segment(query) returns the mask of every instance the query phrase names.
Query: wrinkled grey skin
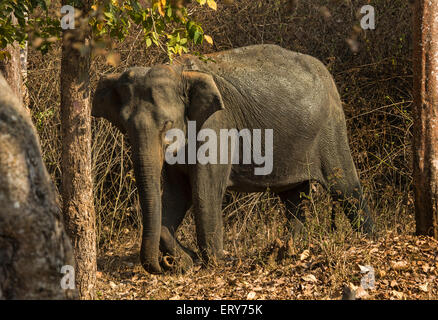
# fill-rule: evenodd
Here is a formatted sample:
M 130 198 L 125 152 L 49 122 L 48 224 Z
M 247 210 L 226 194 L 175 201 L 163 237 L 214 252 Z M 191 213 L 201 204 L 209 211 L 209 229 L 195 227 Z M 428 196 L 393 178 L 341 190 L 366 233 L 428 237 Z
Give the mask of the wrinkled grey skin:
M 123 73 L 101 79 L 94 97 L 92 112 L 94 116 L 106 118 L 128 136 L 132 146 L 133 162 L 143 215 L 143 234 L 140 257 L 143 267 L 151 273 L 160 273 L 159 251 L 176 257 L 183 268 L 191 267 L 194 254 L 175 241 L 175 231 L 192 205 L 196 223 L 198 246 L 204 259 L 220 259 L 223 254 L 223 231 L 221 207 L 224 194 L 227 189 L 245 192 L 256 192 L 268 189 L 277 193 L 284 202 L 290 215 L 303 219 L 299 206 L 301 192 L 309 192 L 309 181 L 317 181 L 330 191 L 335 199 L 354 199 L 345 202 L 345 212 L 355 226 L 370 233 L 372 228 L 368 205 L 364 198 L 348 144 L 345 120 L 340 98 L 333 79 L 323 64 L 315 58 L 271 45 L 256 45 L 208 55 L 216 62 L 204 63 L 196 57 L 188 55 L 182 57 L 172 65 L 160 65 L 149 68 L 133 68 Z M 198 129 L 207 128 L 215 130 L 219 138 L 219 129 L 273 129 L 273 172 L 264 176 L 254 176 L 254 166 L 241 164 L 171 165 L 164 162 L 165 143 L 163 134 L 172 127 L 186 131 L 187 120 L 195 120 Z

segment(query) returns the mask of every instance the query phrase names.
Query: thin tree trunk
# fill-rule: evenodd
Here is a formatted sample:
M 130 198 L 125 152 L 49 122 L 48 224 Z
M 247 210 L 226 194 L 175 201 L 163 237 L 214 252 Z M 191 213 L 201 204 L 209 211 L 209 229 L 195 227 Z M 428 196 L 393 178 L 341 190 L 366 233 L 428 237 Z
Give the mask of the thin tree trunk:
M 21 66 L 20 55 L 20 47 L 17 42 L 12 45 L 11 44 L 7 45 L 6 50 L 9 54 L 11 58 L 4 60 L 0 61 L 0 71 L 3 75 L 12 90 L 21 103 L 23 99 L 23 83 Z M 17 23 L 16 18 L 12 15 L 12 21 L 15 25 Z
M 61 286 L 63 276 L 62 267 L 66 265 L 73 266 L 74 262 L 72 248 L 62 223 L 62 217 L 57 200 L 56 190 L 44 165 L 37 135 L 29 116 L 2 76 L 0 75 L 0 224 L 0 299 L 63 299 L 76 297 L 76 292 Z
M 30 99 L 29 92 L 27 87 L 28 71 L 27 65 L 28 59 L 28 41 L 25 41 L 23 48 L 20 48 L 20 63 L 22 82 L 21 80 L 22 100 L 23 104 L 27 111 L 30 113 Z M 28 19 L 26 16 L 26 21 L 27 23 Z
M 413 48 L 414 102 L 413 152 L 414 156 L 413 170 L 415 205 L 416 231 L 417 235 L 429 235 L 438 239 L 438 1 L 418 0 L 414 3 L 413 32 Z
M 94 299 L 95 295 L 96 267 L 96 248 L 95 215 L 93 200 L 91 168 L 91 121 L 89 75 L 90 61 L 90 53 L 81 54 L 76 45 L 80 45 L 85 50 L 89 40 L 89 29 L 87 23 L 82 23 L 77 16 L 74 30 L 63 30 L 63 41 L 61 67 L 61 116 L 62 138 L 62 185 L 63 213 L 67 231 L 72 241 L 76 262 L 76 283 L 81 299 Z M 83 1 L 82 12 L 88 12 L 90 8 L 90 1 Z M 71 1 L 62 0 L 63 5 Z

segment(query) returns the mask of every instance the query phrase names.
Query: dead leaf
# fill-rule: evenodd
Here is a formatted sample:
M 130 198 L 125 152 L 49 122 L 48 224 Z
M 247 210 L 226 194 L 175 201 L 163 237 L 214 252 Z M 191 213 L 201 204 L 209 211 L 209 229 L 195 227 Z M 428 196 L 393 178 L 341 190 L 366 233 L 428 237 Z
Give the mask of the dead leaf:
M 208 35 L 204 35 L 204 39 L 211 45 L 213 45 L 213 41 L 212 37 Z
M 303 251 L 300 256 L 300 260 L 302 261 L 306 259 L 310 256 L 310 251 L 306 249 L 306 250 Z
M 256 294 L 256 292 L 252 291 L 248 293 L 247 298 L 249 300 L 251 300 L 255 298 Z
M 422 270 L 426 273 L 431 269 L 429 265 L 428 264 L 424 264 L 423 266 L 422 264 Z
M 429 291 L 428 287 L 428 283 L 426 283 L 424 284 L 419 286 L 419 289 L 424 292 L 428 292 Z
M 387 273 L 383 270 L 378 270 L 378 274 L 380 278 L 383 278 L 386 274 Z
M 397 271 L 406 270 L 408 267 L 409 266 L 407 262 L 405 261 L 391 261 L 391 267 L 392 269 Z
M 404 298 L 404 294 L 401 292 L 394 290 L 391 291 L 391 296 L 392 294 L 395 298 L 399 299 L 403 299 Z
M 302 278 L 304 281 L 316 283 L 318 281 L 314 275 L 310 274 L 303 276 Z
M 217 5 L 215 1 L 213 0 L 207 0 L 207 3 L 210 8 L 214 10 L 217 10 Z
M 355 295 L 357 300 L 358 299 L 365 299 L 369 297 L 369 295 L 367 291 L 363 288 L 360 285 L 356 290 Z

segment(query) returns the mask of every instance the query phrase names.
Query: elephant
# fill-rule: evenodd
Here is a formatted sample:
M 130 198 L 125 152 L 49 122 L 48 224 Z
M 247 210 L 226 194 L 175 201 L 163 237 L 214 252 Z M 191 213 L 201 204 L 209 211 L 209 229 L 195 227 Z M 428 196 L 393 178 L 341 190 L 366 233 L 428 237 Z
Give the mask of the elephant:
M 340 96 L 333 78 L 322 62 L 312 56 L 288 50 L 276 45 L 263 44 L 231 49 L 206 55 L 204 59 L 188 54 L 177 57 L 172 63 L 147 67 L 132 67 L 120 74 L 107 75 L 100 79 L 92 101 L 92 116 L 105 118 L 128 136 L 132 149 L 132 159 L 143 217 L 143 225 L 140 260 L 145 270 L 154 274 L 162 273 L 166 266 L 160 258 L 160 252 L 177 258 L 182 268 L 190 268 L 195 257 L 194 252 L 182 246 L 175 238 L 175 233 L 189 209 L 192 208 L 195 220 L 197 241 L 201 260 L 206 263 L 224 259 L 223 239 L 222 203 L 226 190 L 245 192 L 260 192 L 268 189 L 278 195 L 285 205 L 288 216 L 304 221 L 304 217 L 300 204 L 300 192 L 309 192 L 310 183 L 317 182 L 329 191 L 333 199 L 342 202 L 344 211 L 355 230 L 370 234 L 375 230 L 367 201 L 362 189 L 349 147 L 345 117 Z M 272 130 L 272 171 L 262 175 L 255 174 L 256 163 L 216 162 L 186 162 L 170 164 L 166 161 L 166 151 L 170 144 L 167 133 L 175 128 L 188 137 L 189 123 L 195 123 L 196 133 L 206 129 L 219 134 L 222 129 Z M 187 151 L 185 157 L 189 157 L 192 150 L 187 141 L 180 146 Z

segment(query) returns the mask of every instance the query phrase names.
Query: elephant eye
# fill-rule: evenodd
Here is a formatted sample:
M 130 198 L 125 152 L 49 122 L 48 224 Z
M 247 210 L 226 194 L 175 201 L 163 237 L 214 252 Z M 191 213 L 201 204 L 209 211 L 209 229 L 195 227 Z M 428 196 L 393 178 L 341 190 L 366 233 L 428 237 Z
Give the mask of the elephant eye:
M 173 126 L 173 121 L 169 120 L 165 122 L 163 126 L 162 133 L 164 141 L 164 144 L 167 145 L 171 143 L 172 143 L 172 141 L 168 141 L 166 137 L 166 135 L 167 131 L 171 129 Z
M 165 122 L 163 126 L 163 129 L 162 130 L 164 133 L 169 130 L 173 127 L 173 124 L 174 122 L 170 120 L 169 120 L 165 121 Z
M 162 136 L 163 134 L 163 142 L 166 147 L 172 143 L 173 143 L 173 139 L 172 139 L 168 136 L 165 134 L 172 128 L 173 124 L 173 121 L 166 121 L 163 127 Z

